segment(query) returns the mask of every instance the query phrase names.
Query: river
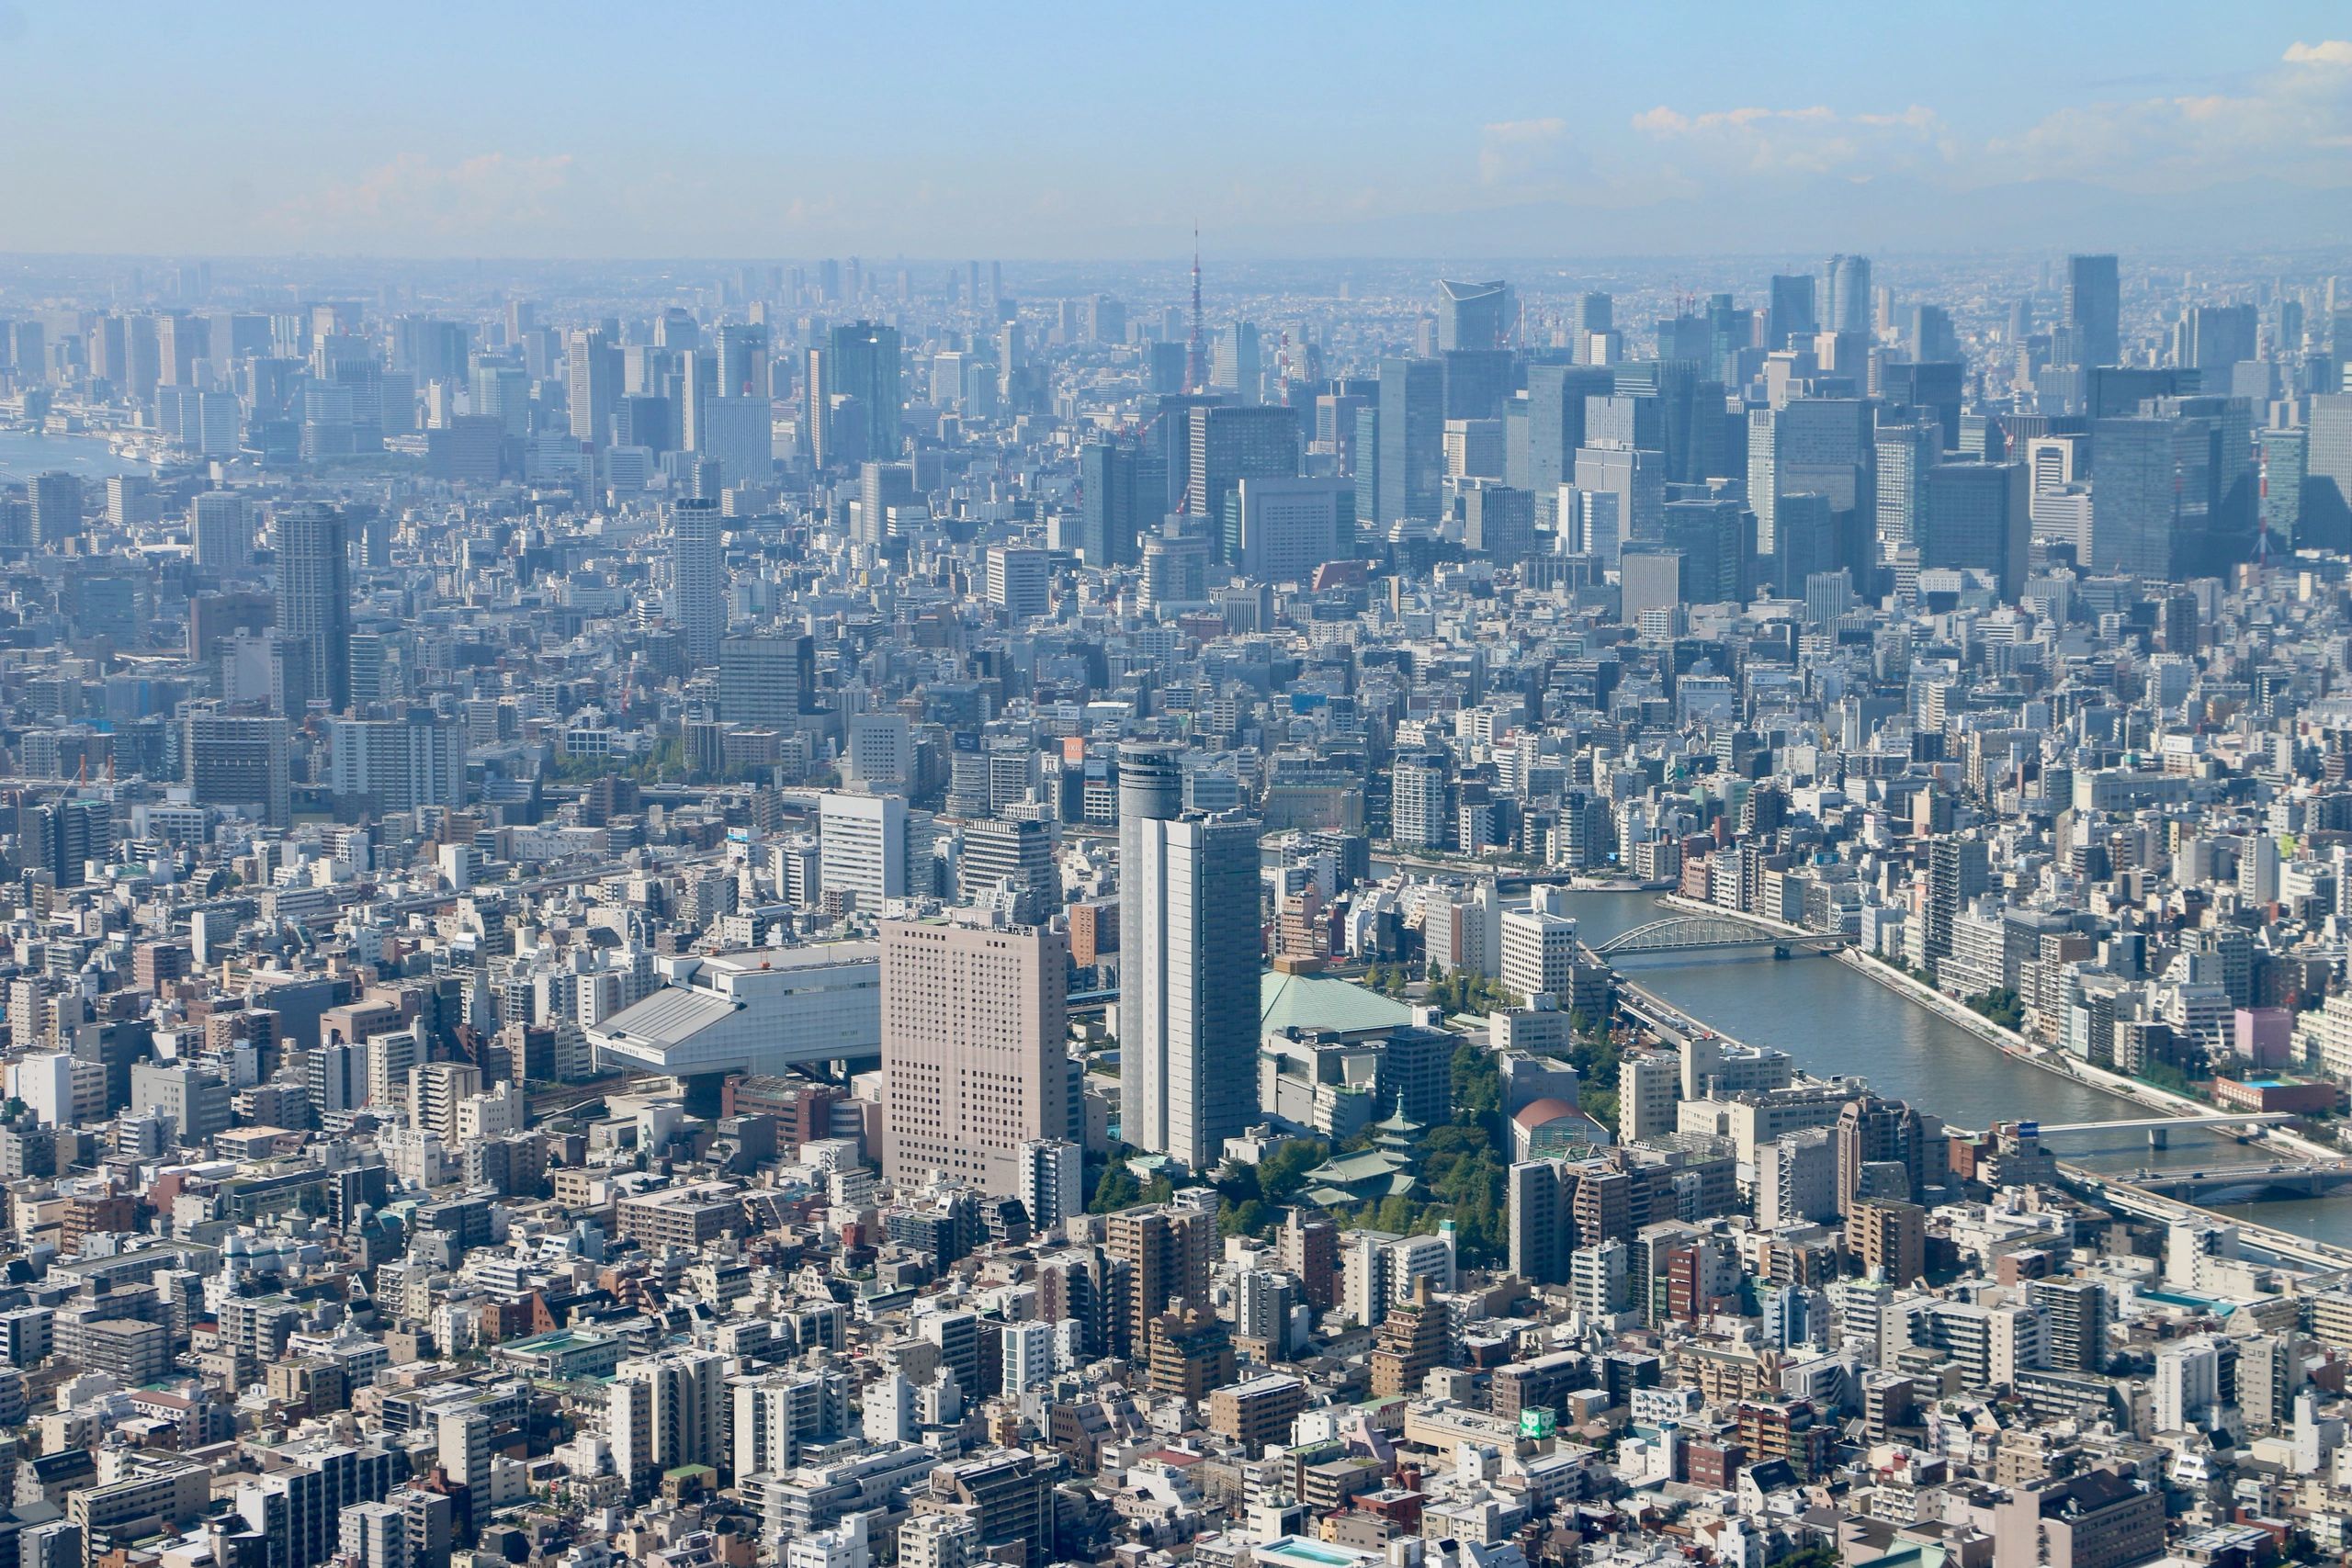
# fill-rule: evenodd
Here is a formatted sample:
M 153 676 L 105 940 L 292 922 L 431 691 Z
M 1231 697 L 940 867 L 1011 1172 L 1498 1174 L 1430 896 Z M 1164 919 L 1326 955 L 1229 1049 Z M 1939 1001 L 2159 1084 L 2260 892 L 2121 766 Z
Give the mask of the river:
M 103 437 L 85 435 L 38 434 L 24 430 L 0 430 L 0 483 L 20 483 L 44 471 L 62 470 L 91 481 L 119 474 L 152 474 L 152 465 L 116 457 Z
M 1686 1013 L 1739 1041 L 1787 1050 L 1801 1067 L 1820 1077 L 1849 1075 L 1867 1077 L 1877 1090 L 1969 1128 L 2020 1119 L 2072 1123 L 2143 1118 L 2151 1112 L 2122 1097 L 2019 1063 L 1928 1010 L 1834 959 L 1712 954 L 1685 960 L 1638 960 L 1625 972 Z M 2174 1134 L 2166 1150 L 2151 1150 L 2143 1133 L 2064 1134 L 2052 1143 L 2061 1156 L 2102 1172 L 2123 1174 L 2141 1168 L 2197 1169 L 2214 1162 L 2245 1163 L 2246 1151 L 2222 1134 L 2188 1132 Z M 2220 1211 L 2314 1239 L 2352 1246 L 2352 1192 L 2335 1197 L 2222 1206 Z M 1589 946 L 1672 912 L 1646 893 L 1575 891 L 1566 900 Z

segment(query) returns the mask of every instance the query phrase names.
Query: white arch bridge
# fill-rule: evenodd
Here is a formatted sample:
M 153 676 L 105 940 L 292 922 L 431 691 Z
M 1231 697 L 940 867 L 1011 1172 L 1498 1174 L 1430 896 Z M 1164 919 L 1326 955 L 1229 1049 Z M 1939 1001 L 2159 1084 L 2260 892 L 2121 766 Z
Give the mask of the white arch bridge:
M 1804 953 L 1831 951 L 1848 945 L 1850 939 L 1842 933 L 1784 931 L 1726 917 L 1693 914 L 1668 917 L 1628 930 L 1595 948 L 1597 956 L 1611 961 L 1654 956 L 1679 956 L 1719 952 L 1770 951 L 1781 958 Z

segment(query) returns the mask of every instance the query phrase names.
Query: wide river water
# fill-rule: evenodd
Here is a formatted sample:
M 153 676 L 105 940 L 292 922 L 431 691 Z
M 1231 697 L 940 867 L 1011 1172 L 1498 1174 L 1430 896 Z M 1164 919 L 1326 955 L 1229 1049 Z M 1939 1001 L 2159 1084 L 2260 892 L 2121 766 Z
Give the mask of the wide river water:
M 76 434 L 37 434 L 22 430 L 0 430 L 0 483 L 20 483 L 40 473 L 56 470 L 72 473 L 86 480 L 96 481 L 116 474 L 153 474 L 152 465 L 116 457 L 104 438 Z
M 2117 1095 L 2019 1063 L 1928 1009 L 1834 959 L 1714 955 L 1681 960 L 1638 959 L 1624 973 L 1690 1016 L 1739 1041 L 1787 1050 L 1801 1068 L 1820 1076 L 1866 1077 L 1879 1092 L 1934 1112 L 1951 1124 L 1973 1128 L 2019 1119 L 2071 1123 L 2144 1118 L 2150 1111 Z M 2167 1150 L 2152 1150 L 2143 1132 L 2067 1134 L 2051 1141 L 2060 1156 L 2095 1169 L 2121 1175 L 2142 1168 L 2197 1169 L 2216 1162 L 2247 1164 L 2249 1152 L 2222 1135 L 2185 1132 L 2172 1135 Z M 2222 1212 L 2315 1239 L 2352 1246 L 2352 1191 L 2333 1197 L 2220 1206 Z M 1648 893 L 1575 891 L 1566 899 L 1584 942 L 1595 946 L 1627 930 L 1673 913 Z

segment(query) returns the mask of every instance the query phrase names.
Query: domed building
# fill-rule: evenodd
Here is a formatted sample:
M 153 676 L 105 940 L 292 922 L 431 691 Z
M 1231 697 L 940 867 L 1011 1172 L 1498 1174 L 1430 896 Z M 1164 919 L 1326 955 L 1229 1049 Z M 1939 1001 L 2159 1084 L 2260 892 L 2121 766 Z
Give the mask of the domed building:
M 1530 1102 L 1510 1119 L 1513 1160 L 1576 1156 L 1613 1143 L 1610 1131 L 1589 1114 L 1560 1099 L 1547 1096 Z

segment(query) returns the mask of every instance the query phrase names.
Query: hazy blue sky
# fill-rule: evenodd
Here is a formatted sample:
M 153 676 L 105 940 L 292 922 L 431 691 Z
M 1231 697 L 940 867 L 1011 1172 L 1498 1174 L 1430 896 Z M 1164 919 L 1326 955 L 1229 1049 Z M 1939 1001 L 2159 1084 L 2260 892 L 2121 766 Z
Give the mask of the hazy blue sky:
M 1225 254 L 1520 254 L 2065 243 L 2142 243 L 2176 231 L 2245 244 L 2343 239 L 2352 223 L 2352 14 L 2346 4 L 1910 4 L 1542 6 L 1229 4 L 948 6 L 604 4 L 153 4 L 0 0 L 1 249 L 174 254 L 336 253 L 447 256 L 1164 256 L 1185 250 L 1195 218 Z

